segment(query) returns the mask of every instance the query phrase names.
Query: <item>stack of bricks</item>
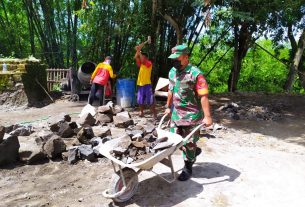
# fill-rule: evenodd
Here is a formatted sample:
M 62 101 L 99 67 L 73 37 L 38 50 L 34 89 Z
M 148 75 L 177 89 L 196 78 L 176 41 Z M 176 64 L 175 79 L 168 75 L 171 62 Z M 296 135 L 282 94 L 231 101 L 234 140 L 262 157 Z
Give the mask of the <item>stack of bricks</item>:
M 46 70 L 47 66 L 41 63 L 40 60 L 33 58 L 26 59 L 22 59 L 0 58 L 0 94 L 4 92 L 9 92 L 11 93 L 19 89 L 21 85 L 29 100 L 29 102 L 33 101 L 36 102 L 41 100 L 45 97 L 45 93 L 42 88 L 37 82 L 39 82 L 43 87 L 47 88 L 47 83 Z M 6 69 L 3 70 L 3 68 L 6 64 Z
M 14 86 L 18 83 L 22 83 L 22 74 L 27 72 L 26 71 L 26 65 L 28 64 L 32 64 L 32 62 L 27 59 L 14 59 L 4 58 L 0 58 L 0 91 L 7 90 L 14 90 Z M 6 65 L 6 70 L 4 69 L 4 65 Z M 35 63 L 37 62 L 36 60 Z

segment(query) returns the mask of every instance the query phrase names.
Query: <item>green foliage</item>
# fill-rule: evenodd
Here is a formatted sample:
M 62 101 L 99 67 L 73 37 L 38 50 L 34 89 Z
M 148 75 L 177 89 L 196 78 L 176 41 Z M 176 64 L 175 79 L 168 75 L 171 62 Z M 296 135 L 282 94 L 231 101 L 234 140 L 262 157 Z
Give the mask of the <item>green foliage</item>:
M 243 68 L 241 72 L 240 77 L 238 84 L 238 88 L 242 91 L 255 91 L 278 92 L 283 92 L 282 88 L 285 82 L 288 72 L 288 67 L 271 56 L 264 51 L 257 47 L 251 49 L 248 53 L 243 62 Z M 274 54 L 272 46 L 272 42 L 268 40 L 264 40 L 257 43 Z M 279 58 L 288 58 L 289 54 L 289 50 L 286 48 L 279 51 Z
M 60 85 L 60 83 L 57 83 L 52 86 L 52 91 L 54 91 L 58 92 L 62 91 Z
M 0 92 L 5 90 L 7 86 L 7 84 L 9 80 L 8 76 L 6 75 L 0 75 Z
M 238 84 L 239 91 L 250 91 L 257 92 L 262 91 L 274 93 L 283 92 L 283 88 L 288 72 L 288 67 L 271 56 L 264 51 L 257 47 L 250 50 L 244 60 L 242 65 L 242 69 Z M 221 93 L 227 91 L 227 83 L 230 70 L 232 66 L 232 59 L 233 55 L 231 49 L 222 60 L 218 63 L 213 71 L 206 77 L 209 85 L 209 89 L 211 93 Z M 200 67 L 203 71 L 205 75 L 212 69 L 220 57 L 224 54 L 227 49 L 218 47 L 215 51 L 210 54 Z M 196 47 L 193 53 L 192 60 L 191 58 L 192 63 L 197 64 L 204 54 L 204 51 L 200 51 L 200 47 Z M 257 43 L 272 53 L 275 53 L 272 47 L 272 42 L 269 40 L 261 40 Z M 279 59 L 287 59 L 289 56 L 289 50 L 287 47 L 279 50 Z M 305 93 L 298 80 L 296 81 L 293 87 L 293 92 L 298 93 Z M 209 41 L 207 37 L 202 39 L 202 44 L 207 44 Z
M 137 78 L 138 69 L 133 58 L 135 45 L 146 40 L 148 35 L 152 36 L 153 44 L 144 48 L 152 58 L 154 66 L 154 75 L 167 76 L 170 62 L 167 58 L 171 49 L 176 43 L 177 35 L 172 25 L 164 18 L 165 14 L 171 16 L 182 30 L 184 42 L 190 46 L 195 45 L 192 54 L 192 62 L 197 65 L 225 30 L 229 30 L 200 66 L 206 75 L 219 59 L 234 44 L 234 24 L 239 28 L 244 24 L 252 26 L 244 28 L 248 31 L 239 31 L 240 35 L 252 32 L 249 41 L 255 40 L 264 34 L 273 40 L 273 44 L 269 41 L 261 40 L 260 44 L 278 57 L 287 61 L 292 60 L 293 56 L 287 35 L 287 26 L 291 25 L 293 29 L 292 33 L 296 35 L 300 28 L 304 28 L 305 24 L 304 14 L 305 14 L 304 2 L 292 0 L 285 1 L 279 0 L 270 1 L 262 0 L 211 0 L 211 25 L 199 31 L 205 20 L 207 8 L 203 6 L 203 0 L 175 0 L 157 1 L 156 11 L 153 11 L 153 1 L 149 0 L 98 0 L 87 0 L 87 9 L 81 9 L 81 1 L 57 1 L 53 0 L 45 1 L 6 1 L 1 2 L 0 9 L 0 20 L 1 24 L 0 37 L 0 56 L 26 57 L 31 54 L 49 64 L 49 67 L 71 67 L 77 69 L 79 63 L 90 61 L 97 63 L 102 61 L 107 54 L 113 57 L 112 65 L 115 72 L 122 78 Z M 251 48 L 242 63 L 242 68 L 238 83 L 238 89 L 244 91 L 258 91 L 281 92 L 288 73 L 287 67 L 260 49 L 248 44 Z M 209 83 L 211 93 L 227 92 L 227 82 L 233 63 L 233 49 L 231 49 L 216 66 L 207 78 Z M 297 78 L 292 88 L 294 92 L 304 92 Z M 28 83 L 29 92 L 40 87 L 29 78 Z M 4 81 L 0 80 L 0 89 L 4 87 Z M 34 78 L 36 74 L 29 72 Z

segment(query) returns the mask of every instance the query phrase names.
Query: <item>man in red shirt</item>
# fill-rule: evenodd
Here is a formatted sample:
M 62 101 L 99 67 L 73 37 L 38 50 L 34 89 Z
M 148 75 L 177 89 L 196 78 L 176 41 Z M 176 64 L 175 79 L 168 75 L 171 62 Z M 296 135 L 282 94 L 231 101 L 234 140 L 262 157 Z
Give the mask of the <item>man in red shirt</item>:
M 94 100 L 95 94 L 98 90 L 100 91 L 99 98 L 99 104 L 100 106 L 104 104 L 104 98 L 105 88 L 108 82 L 109 78 L 109 77 L 114 78 L 117 76 L 114 73 L 113 75 L 113 70 L 110 64 L 111 62 L 111 57 L 109 56 L 107 56 L 104 61 L 103 63 L 99 63 L 93 73 L 91 77 L 90 83 L 92 84 L 90 93 L 88 101 L 89 104 L 92 105 Z

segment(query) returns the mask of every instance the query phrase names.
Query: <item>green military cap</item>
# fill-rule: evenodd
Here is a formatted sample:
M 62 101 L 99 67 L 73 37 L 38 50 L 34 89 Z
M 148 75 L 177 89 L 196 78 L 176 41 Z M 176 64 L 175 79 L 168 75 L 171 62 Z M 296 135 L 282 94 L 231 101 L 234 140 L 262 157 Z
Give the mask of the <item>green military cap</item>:
M 189 54 L 189 50 L 187 46 L 185 45 L 178 45 L 172 48 L 172 54 L 167 58 L 175 59 L 179 57 L 179 56 L 183 54 L 187 54 L 187 55 Z

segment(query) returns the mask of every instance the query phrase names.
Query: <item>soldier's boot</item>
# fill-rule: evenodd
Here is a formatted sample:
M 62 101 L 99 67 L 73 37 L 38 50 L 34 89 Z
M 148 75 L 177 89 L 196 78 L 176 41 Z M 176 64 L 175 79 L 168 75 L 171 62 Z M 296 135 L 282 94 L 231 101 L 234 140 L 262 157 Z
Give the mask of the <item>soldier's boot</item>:
M 185 165 L 180 175 L 178 176 L 178 180 L 181 181 L 185 181 L 189 179 L 191 177 L 192 173 L 192 167 L 194 163 L 195 162 L 185 161 Z
M 202 148 L 196 147 L 195 156 L 197 157 L 200 153 L 201 155 L 202 150 L 200 149 Z

